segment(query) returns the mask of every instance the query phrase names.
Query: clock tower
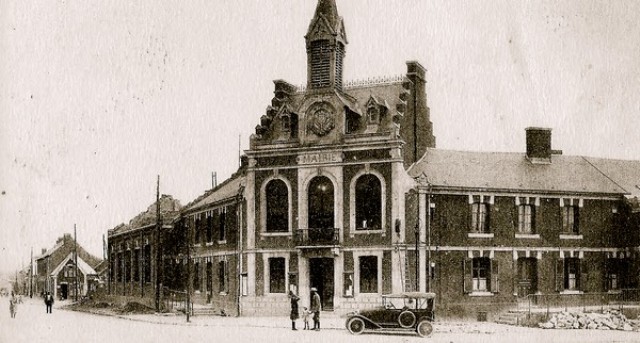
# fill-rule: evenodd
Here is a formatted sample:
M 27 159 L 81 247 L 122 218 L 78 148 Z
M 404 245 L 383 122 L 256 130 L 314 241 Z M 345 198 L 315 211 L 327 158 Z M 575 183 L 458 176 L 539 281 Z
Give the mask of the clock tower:
M 343 84 L 343 63 L 347 41 L 343 20 L 338 14 L 337 8 L 335 0 L 319 0 L 317 6 L 314 16 L 309 26 L 308 31 L 305 37 L 306 42 L 308 75 L 307 88 L 308 92 L 322 92 L 334 90 L 342 91 Z

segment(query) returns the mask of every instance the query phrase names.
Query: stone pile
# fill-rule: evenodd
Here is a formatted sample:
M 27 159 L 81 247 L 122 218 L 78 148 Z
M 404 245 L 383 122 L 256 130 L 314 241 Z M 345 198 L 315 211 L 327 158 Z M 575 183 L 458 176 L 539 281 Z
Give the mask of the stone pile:
M 600 313 L 566 312 L 557 313 L 552 316 L 548 322 L 539 323 L 538 326 L 545 329 L 585 329 L 608 330 L 639 331 L 640 327 L 637 322 L 629 321 L 625 316 L 618 311 L 614 310 Z

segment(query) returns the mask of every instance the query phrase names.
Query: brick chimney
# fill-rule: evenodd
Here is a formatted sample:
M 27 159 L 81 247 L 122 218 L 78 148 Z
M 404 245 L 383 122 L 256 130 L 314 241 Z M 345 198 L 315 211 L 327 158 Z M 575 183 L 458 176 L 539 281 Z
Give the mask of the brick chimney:
M 551 163 L 551 156 L 554 152 L 551 148 L 551 129 L 549 128 L 530 127 L 526 129 L 526 156 L 532 163 L 547 164 Z

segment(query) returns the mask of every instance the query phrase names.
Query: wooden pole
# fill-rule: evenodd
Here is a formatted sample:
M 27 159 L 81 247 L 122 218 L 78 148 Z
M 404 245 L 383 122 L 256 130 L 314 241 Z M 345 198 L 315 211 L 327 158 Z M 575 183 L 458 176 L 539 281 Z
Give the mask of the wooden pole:
M 186 246 L 187 250 L 187 289 L 185 309 L 187 322 L 190 322 L 191 306 L 191 294 L 193 285 L 192 274 L 191 248 L 192 235 L 191 232 L 191 226 L 187 218 L 185 218 L 185 222 L 187 233 L 187 242 Z
M 161 241 L 160 232 L 161 225 L 160 220 L 160 202 L 159 187 L 160 177 L 158 174 L 157 179 L 156 207 L 156 230 L 155 234 L 156 248 L 155 247 L 156 252 L 155 261 L 156 265 L 155 272 L 156 285 L 155 290 L 156 291 L 155 298 L 155 307 L 156 311 L 160 312 L 160 293 L 161 283 L 160 274 L 161 246 L 160 239 Z
M 76 228 L 76 224 L 74 224 L 74 254 L 75 274 L 74 272 L 75 278 L 75 300 L 77 303 L 78 299 L 78 291 L 79 293 L 78 286 L 78 260 L 77 245 Z

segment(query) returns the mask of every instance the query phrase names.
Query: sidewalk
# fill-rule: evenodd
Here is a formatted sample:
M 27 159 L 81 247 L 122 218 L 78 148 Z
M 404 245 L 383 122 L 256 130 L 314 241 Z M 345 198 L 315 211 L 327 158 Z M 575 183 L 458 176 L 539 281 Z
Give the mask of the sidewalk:
M 232 328 L 245 327 L 272 328 L 291 329 L 291 322 L 287 316 L 279 317 L 226 317 L 210 315 L 191 316 L 188 323 L 184 314 L 133 314 L 123 315 L 97 309 L 91 312 L 96 315 L 105 315 L 119 318 L 125 320 L 139 321 L 144 322 L 165 325 L 196 326 L 227 327 Z M 503 332 L 510 332 L 520 330 L 524 328 L 488 322 L 433 322 L 434 332 L 439 333 L 456 333 L 493 334 Z M 336 315 L 331 312 L 321 312 L 321 330 L 346 330 L 345 325 L 346 317 Z M 302 320 L 296 320 L 297 330 L 301 330 L 304 326 Z M 309 325 L 313 325 L 312 321 Z

